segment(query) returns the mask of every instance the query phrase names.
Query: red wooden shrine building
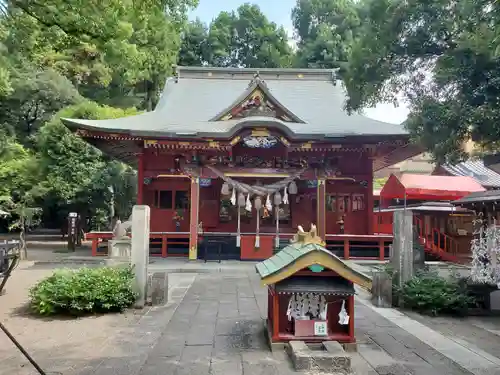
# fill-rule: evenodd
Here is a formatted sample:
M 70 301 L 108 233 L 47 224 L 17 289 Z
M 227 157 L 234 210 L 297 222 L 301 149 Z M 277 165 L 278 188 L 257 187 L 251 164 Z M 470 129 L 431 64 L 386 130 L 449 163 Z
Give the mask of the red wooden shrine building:
M 348 115 L 343 109 L 345 96 L 342 85 L 332 70 L 302 69 L 253 69 L 190 67 L 179 67 L 175 77 L 168 79 L 162 95 L 154 111 L 119 119 L 101 120 L 63 119 L 66 126 L 105 153 L 122 161 L 136 166 L 138 171 L 138 192 L 137 203 L 151 206 L 151 255 L 189 255 L 192 259 L 205 256 L 209 246 L 200 245 L 200 238 L 212 240 L 223 258 L 246 259 L 266 259 L 296 232 L 297 226 L 316 222 L 319 235 L 326 240 L 326 247 L 338 256 L 383 258 L 393 236 L 373 234 L 373 172 L 417 154 L 421 150 L 409 143 L 409 138 L 402 126 L 376 121 L 358 114 Z M 87 234 L 94 240 L 93 253 L 98 254 L 98 241 L 111 237 L 111 232 Z
M 473 217 L 472 213 L 464 209 L 456 208 L 451 202 L 469 195 L 474 192 L 486 191 L 484 187 L 473 178 L 468 176 L 446 176 L 403 174 L 400 178 L 392 174 L 380 192 L 379 207 L 375 209 L 374 233 L 393 234 L 392 221 L 394 211 L 405 209 L 414 211 L 414 224 L 420 240 L 428 255 L 447 261 L 460 262 L 465 261 L 470 253 L 470 243 L 473 231 L 472 224 Z

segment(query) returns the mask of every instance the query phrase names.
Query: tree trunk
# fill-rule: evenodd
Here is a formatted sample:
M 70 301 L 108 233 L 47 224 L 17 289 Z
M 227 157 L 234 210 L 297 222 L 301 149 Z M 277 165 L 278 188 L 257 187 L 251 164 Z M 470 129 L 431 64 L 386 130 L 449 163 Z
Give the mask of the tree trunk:
M 25 230 L 24 221 L 23 221 L 21 226 L 20 237 L 20 242 L 21 246 L 19 252 L 20 250 L 19 257 L 20 255 L 20 260 L 25 260 L 28 258 L 27 253 L 27 247 L 25 237 Z
M 146 94 L 145 105 L 146 109 L 148 112 L 153 110 L 154 87 L 152 81 L 146 80 L 145 84 Z

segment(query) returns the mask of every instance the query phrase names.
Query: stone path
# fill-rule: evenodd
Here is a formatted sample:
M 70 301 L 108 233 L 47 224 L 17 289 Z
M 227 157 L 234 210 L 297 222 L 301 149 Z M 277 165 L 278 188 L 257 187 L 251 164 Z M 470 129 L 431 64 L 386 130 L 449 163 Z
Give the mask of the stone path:
M 195 282 L 174 314 L 162 336 L 153 349 L 140 373 L 142 375 L 170 374 L 175 375 L 196 375 L 283 374 L 294 374 L 284 353 L 270 353 L 264 338 L 262 319 L 266 315 L 265 290 L 256 283 L 252 283 L 247 275 L 209 274 L 211 275 L 198 275 Z
M 240 275 L 210 274 L 197 276 L 196 280 L 170 321 L 161 337 L 152 350 L 139 374 L 144 375 L 169 374 L 178 375 L 190 374 L 197 375 L 238 375 L 242 374 L 271 375 L 294 374 L 284 353 L 280 352 L 270 353 L 267 347 L 262 330 L 262 320 L 265 316 L 266 302 L 265 289 L 259 286 L 257 278 L 252 275 Z M 360 375 L 440 375 L 463 375 L 472 373 L 455 363 L 442 354 L 358 301 L 356 305 L 356 332 L 359 343 L 359 352 L 354 357 L 355 372 Z
M 295 374 L 284 352 L 269 352 L 263 333 L 263 322 L 267 309 L 267 297 L 265 288 L 261 287 L 257 275 L 244 265 L 232 269 L 218 269 L 217 272 L 200 274 L 178 273 L 170 274 L 170 302 L 165 306 L 142 312 L 65 321 L 36 320 L 15 313 L 26 299 L 26 292 L 0 297 L 0 317 L 49 373 L 62 373 L 66 375 L 255 375 L 288 375 Z M 369 304 L 361 292 L 357 298 L 355 322 L 359 353 L 352 355 L 355 375 L 500 375 L 500 322 L 470 319 L 466 321 L 450 320 L 441 318 L 429 319 L 416 315 L 410 317 L 393 309 L 377 309 Z M 0 332 L 0 375 L 35 375 L 34 370 Z M 16 270 L 16 286 L 27 285 L 48 274 L 49 270 L 36 268 Z
M 405 312 L 406 315 L 435 331 L 438 332 L 456 345 L 464 346 L 481 358 L 479 362 L 479 366 L 473 364 L 470 359 L 455 353 L 457 363 L 463 362 L 464 367 L 470 366 L 472 372 L 490 374 L 493 370 L 500 375 L 500 317 L 472 317 L 464 318 L 442 317 L 425 317 L 415 313 L 409 312 Z

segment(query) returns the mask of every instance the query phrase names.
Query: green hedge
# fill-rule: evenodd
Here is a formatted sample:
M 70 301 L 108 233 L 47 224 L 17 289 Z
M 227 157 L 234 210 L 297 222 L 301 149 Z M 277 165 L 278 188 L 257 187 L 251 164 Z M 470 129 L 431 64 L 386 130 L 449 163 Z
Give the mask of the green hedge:
M 450 280 L 440 277 L 434 273 L 420 273 L 404 284 L 397 292 L 400 299 L 405 309 L 411 309 L 418 312 L 435 316 L 442 314 L 462 315 L 466 313 L 468 307 L 472 300 L 468 295 L 467 290 L 456 280 Z
M 133 281 L 134 275 L 131 268 L 122 268 L 105 267 L 101 268 L 83 268 L 76 270 L 65 269 L 56 271 L 54 274 L 43 280 L 30 289 L 30 298 L 31 306 L 34 312 L 43 316 L 58 314 L 63 314 L 76 316 L 93 313 L 117 312 L 122 311 L 133 304 L 136 298 L 136 294 L 133 287 Z

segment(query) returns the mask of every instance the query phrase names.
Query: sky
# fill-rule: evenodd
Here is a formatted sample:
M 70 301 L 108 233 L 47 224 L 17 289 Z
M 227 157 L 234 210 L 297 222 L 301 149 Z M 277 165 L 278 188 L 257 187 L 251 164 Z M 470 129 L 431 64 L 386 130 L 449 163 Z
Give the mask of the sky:
M 198 18 L 205 23 L 209 23 L 222 11 L 230 11 L 235 10 L 241 5 L 246 2 L 250 2 L 259 6 L 264 14 L 273 22 L 284 27 L 290 37 L 293 37 L 293 28 L 291 20 L 291 9 L 296 5 L 296 0 L 205 0 L 199 0 L 199 6 L 189 14 L 190 19 L 194 19 Z M 407 106 L 403 103 L 400 103 L 399 107 L 395 108 L 392 104 L 381 104 L 374 108 L 365 109 L 365 116 L 378 120 L 391 123 L 401 123 L 406 119 L 408 112 Z

